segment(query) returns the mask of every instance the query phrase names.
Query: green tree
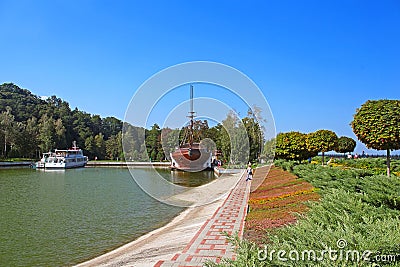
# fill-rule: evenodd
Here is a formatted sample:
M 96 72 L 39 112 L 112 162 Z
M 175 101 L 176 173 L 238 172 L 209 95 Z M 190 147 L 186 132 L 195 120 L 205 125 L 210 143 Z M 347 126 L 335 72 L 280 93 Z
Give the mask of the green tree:
M 36 117 L 31 117 L 33 118 L 28 119 L 26 125 L 24 135 L 24 140 L 22 144 L 23 147 L 26 148 L 26 153 L 29 157 L 33 158 L 40 157 L 37 153 L 39 142 L 38 138 L 39 132 L 38 124 L 37 119 Z
M 28 90 L 19 88 L 18 86 L 12 83 L 5 83 L 0 86 L 0 112 L 6 111 L 7 107 L 10 107 L 15 117 L 15 121 L 20 122 L 26 121 L 33 116 L 39 118 L 39 111 L 42 110 L 43 106 L 47 105 L 45 101 L 34 95 Z
M 215 126 L 210 128 L 206 131 L 205 138 L 208 138 L 212 140 L 215 144 L 216 145 L 216 149 L 222 153 L 222 156 L 219 157 L 220 160 L 227 161 L 229 160 L 230 152 L 230 144 L 228 132 L 226 130 L 223 126 L 223 125 L 219 123 Z
M 229 112 L 231 113 L 228 113 L 226 118 L 222 122 L 222 126 L 227 134 L 220 137 L 221 144 L 221 148 L 224 159 L 228 162 L 231 160 L 231 152 L 233 148 L 233 145 L 231 141 L 231 136 L 232 138 L 234 134 L 234 130 L 236 126 L 236 119 L 233 112 Z
M 0 127 L 0 154 L 7 157 L 12 151 L 12 156 L 24 156 L 31 155 L 35 158 L 38 154 L 38 148 L 44 151 L 54 148 L 63 148 L 72 144 L 72 141 L 77 141 L 77 145 L 83 148 L 88 155 L 94 155 L 95 143 L 94 137 L 102 132 L 104 142 L 112 136 L 116 136 L 121 132 L 122 126 L 122 121 L 113 117 L 102 118 L 98 115 L 92 115 L 77 109 L 71 110 L 67 102 L 56 96 L 52 96 L 44 100 L 39 97 L 32 94 L 29 90 L 20 88 L 16 85 L 11 83 L 0 84 L 0 115 L 2 121 Z M 134 147 L 137 148 L 136 156 L 142 157 L 145 152 L 137 136 L 133 138 Z M 11 124 L 9 123 L 10 115 L 15 116 Z
M 92 131 L 94 135 L 96 135 L 102 132 L 102 127 L 103 129 L 102 122 L 103 124 L 101 117 L 98 115 L 92 115 L 90 121 L 91 127 L 91 131 Z
M 207 120 L 194 120 L 193 128 L 194 136 L 194 142 L 199 142 L 203 139 L 205 138 L 206 133 L 208 130 L 209 129 L 208 122 Z
M 222 121 L 222 125 L 225 130 L 227 134 L 221 136 L 222 152 L 229 160 L 229 163 L 234 164 L 245 164 L 249 159 L 249 151 L 250 153 L 249 141 L 246 129 L 244 125 L 235 112 L 232 109 L 227 115 L 225 119 Z
M 276 138 L 275 157 L 290 160 L 296 160 L 300 161 L 316 155 L 317 153 L 313 152 L 313 150 L 310 151 L 307 144 L 307 134 L 302 133 L 294 131 L 290 132 L 284 133 L 279 133 Z
M 322 152 L 322 165 L 324 165 L 325 164 L 324 159 L 324 153 L 335 149 L 336 147 L 338 137 L 337 136 L 333 131 L 327 130 L 318 130 L 318 131 L 308 134 L 307 139 L 307 146 L 309 151 Z
M 56 142 L 62 142 L 57 146 L 62 147 L 64 147 L 70 145 L 75 141 L 77 140 L 76 136 L 73 130 L 73 118 L 71 110 L 69 106 L 68 102 L 64 101 L 60 99 L 60 101 L 58 101 L 58 106 L 54 109 L 53 113 L 54 113 L 53 117 L 57 119 L 61 119 L 62 121 L 63 126 L 65 129 L 65 134 L 64 141 L 59 140 Z
M 89 136 L 95 136 L 92 131 L 91 128 L 92 126 L 91 115 L 87 113 L 80 111 L 77 108 L 72 111 L 73 117 L 73 130 L 74 132 L 73 137 L 77 142 L 80 147 L 84 146 L 84 144 L 86 140 Z
M 26 125 L 22 122 L 14 122 L 13 125 L 13 136 L 11 140 L 10 141 L 10 145 L 9 156 L 12 157 L 19 157 L 22 155 L 26 156 L 25 155 L 25 149 L 22 145 L 25 135 L 24 137 L 25 129 Z
M 4 140 L 4 146 L 3 155 L 6 159 L 7 155 L 7 146 L 13 144 L 14 140 L 14 127 L 13 127 L 15 123 L 14 116 L 11 112 L 11 107 L 7 107 L 5 112 L 4 110 L 0 115 L 0 123 L 1 129 L 0 127 Z
M 356 146 L 356 141 L 349 137 L 343 136 L 339 138 L 338 139 L 336 148 L 334 150 L 338 153 L 344 153 L 353 152 Z
M 241 123 L 240 123 L 237 128 L 234 129 L 234 134 L 231 138 L 232 148 L 231 155 L 230 159 L 232 164 L 238 164 L 242 165 L 247 163 L 250 159 L 249 158 L 250 149 L 248 136 L 245 128 L 243 124 Z
M 387 175 L 390 176 L 390 150 L 400 149 L 400 100 L 368 100 L 357 110 L 351 123 L 353 131 L 359 140 L 369 148 L 380 150 L 386 150 L 387 154 Z
M 102 120 L 102 125 L 101 123 L 102 128 L 101 131 L 106 139 L 113 135 L 117 136 L 120 131 L 121 133 L 123 125 L 122 121 L 116 118 L 112 117 L 107 117 Z
M 258 122 L 252 113 L 249 109 L 248 116 L 242 119 L 242 121 L 247 133 L 249 145 L 249 160 L 252 161 L 258 160 L 260 156 L 262 151 L 262 147 L 264 142 L 263 137 L 263 133 L 260 126 Z
M 88 136 L 85 140 L 84 146 L 85 144 L 85 149 L 86 155 L 90 158 L 94 158 L 96 155 L 95 150 L 94 137 L 92 136 Z
M 103 134 L 101 132 L 94 137 L 95 152 L 96 156 L 100 159 L 104 159 L 106 154 L 106 145 Z M 118 146 L 119 148 L 119 145 Z
M 116 159 L 125 159 L 122 146 L 122 132 L 120 132 L 115 135 L 110 136 L 110 137 L 105 143 L 106 154 L 108 158 L 113 160 Z
M 171 153 L 179 146 L 179 136 L 180 130 L 178 129 L 173 129 L 166 127 L 168 128 L 163 128 L 161 132 L 161 137 L 162 147 L 167 158 L 169 158 Z
M 13 127 L 14 133 L 13 141 L 10 152 L 11 157 L 37 158 L 36 152 L 38 143 L 37 142 L 37 135 L 36 118 L 33 117 L 32 119 L 28 119 L 27 123 L 23 122 L 16 122 Z
M 54 148 L 55 144 L 55 140 L 54 136 L 55 130 L 55 123 L 53 119 L 46 114 L 44 114 L 39 121 L 39 142 L 40 140 L 39 147 L 40 147 L 42 152 L 46 152 L 49 151 Z
M 106 154 L 109 159 L 113 160 L 117 158 L 119 154 L 118 149 L 117 150 L 118 143 L 117 136 L 113 135 L 114 136 L 110 136 L 110 137 L 106 142 Z
M 161 131 L 159 126 L 155 123 L 150 130 L 146 130 L 146 137 L 145 137 L 147 152 L 151 160 L 159 160 L 164 158 L 164 154 L 162 149 L 161 138 Z
M 56 147 L 60 148 L 64 148 L 67 146 L 66 141 L 66 129 L 63 124 L 63 122 L 61 118 L 60 118 L 55 121 L 54 121 L 55 139 Z
M 123 129 L 121 133 L 123 137 L 122 139 L 123 143 L 123 148 L 124 156 L 127 160 L 132 161 L 146 161 L 146 149 L 143 149 L 145 144 L 145 129 L 141 127 L 135 127 L 130 124 L 125 122 L 123 126 Z
M 264 144 L 261 156 L 261 159 L 268 163 L 272 163 L 275 156 L 276 144 L 276 138 L 271 138 L 271 139 L 266 141 Z

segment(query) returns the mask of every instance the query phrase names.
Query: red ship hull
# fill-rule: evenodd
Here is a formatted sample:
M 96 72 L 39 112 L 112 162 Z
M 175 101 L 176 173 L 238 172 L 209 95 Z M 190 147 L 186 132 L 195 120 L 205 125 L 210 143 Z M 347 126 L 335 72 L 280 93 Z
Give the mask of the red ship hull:
M 180 147 L 170 154 L 172 163 L 170 168 L 186 171 L 191 171 L 193 172 L 205 170 L 211 168 L 212 154 L 207 150 L 203 148 L 200 148 L 198 144 L 193 144 L 192 146 L 188 146 Z

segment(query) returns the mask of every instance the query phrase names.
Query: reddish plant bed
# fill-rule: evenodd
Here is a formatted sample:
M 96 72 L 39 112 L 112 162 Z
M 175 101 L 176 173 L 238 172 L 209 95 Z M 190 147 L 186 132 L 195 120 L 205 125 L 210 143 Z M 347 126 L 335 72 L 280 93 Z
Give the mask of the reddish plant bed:
M 296 176 L 277 167 L 272 167 L 264 181 L 255 191 L 250 193 L 249 203 L 250 211 L 246 218 L 244 236 L 245 239 L 261 244 L 266 242 L 265 235 L 266 231 L 296 222 L 296 213 L 302 213 L 307 210 L 306 201 L 317 201 L 319 196 L 314 187 L 307 182 L 297 178 Z

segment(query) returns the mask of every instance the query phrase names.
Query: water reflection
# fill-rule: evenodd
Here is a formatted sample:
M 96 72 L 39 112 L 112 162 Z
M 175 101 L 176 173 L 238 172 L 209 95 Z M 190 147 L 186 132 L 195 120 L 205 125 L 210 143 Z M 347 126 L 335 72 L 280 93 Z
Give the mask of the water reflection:
M 203 185 L 208 183 L 216 179 L 216 177 L 213 171 L 190 172 L 176 171 L 172 171 L 164 169 L 160 169 L 158 170 L 157 170 L 162 177 L 168 181 L 169 181 L 177 185 L 188 187 L 195 187 Z
M 162 226 L 180 213 L 183 209 L 166 205 L 155 200 L 144 193 L 132 179 L 130 172 L 125 168 L 86 168 L 56 171 L 43 171 L 27 169 L 0 169 L 0 266 L 70 266 L 99 255 L 111 249 L 122 245 L 146 233 Z M 142 169 L 138 169 L 133 172 L 151 182 L 155 181 L 151 173 Z

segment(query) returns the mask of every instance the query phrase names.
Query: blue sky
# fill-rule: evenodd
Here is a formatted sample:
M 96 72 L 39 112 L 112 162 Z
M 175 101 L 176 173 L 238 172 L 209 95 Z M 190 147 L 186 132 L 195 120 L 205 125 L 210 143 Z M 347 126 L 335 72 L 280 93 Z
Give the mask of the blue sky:
M 12 82 L 41 96 L 57 95 L 70 103 L 71 107 L 103 116 L 115 116 L 122 119 L 130 100 L 138 87 L 150 77 L 165 68 L 180 63 L 199 60 L 219 62 L 234 67 L 249 76 L 263 92 L 271 108 L 275 121 L 277 132 L 296 130 L 308 133 L 320 129 L 333 129 L 339 136 L 344 135 L 355 138 L 349 125 L 357 108 L 368 99 L 400 99 L 400 2 L 396 0 L 374 1 L 141 1 L 9 1 L 0 0 L 0 31 L 2 38 L 0 45 L 0 83 Z M 357 151 L 361 152 L 365 148 L 359 144 Z

